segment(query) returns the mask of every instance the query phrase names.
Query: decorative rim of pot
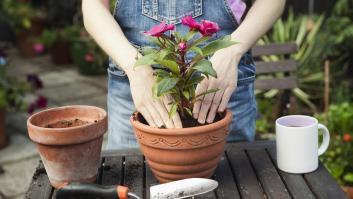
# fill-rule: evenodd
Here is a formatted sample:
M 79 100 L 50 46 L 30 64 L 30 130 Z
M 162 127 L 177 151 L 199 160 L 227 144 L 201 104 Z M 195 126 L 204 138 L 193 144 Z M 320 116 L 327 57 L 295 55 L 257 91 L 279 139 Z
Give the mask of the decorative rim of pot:
M 184 135 L 197 134 L 215 130 L 225 125 L 231 121 L 232 119 L 232 113 L 230 110 L 226 109 L 224 113 L 221 113 L 225 116 L 222 119 L 216 122 L 208 124 L 206 124 L 202 126 L 191 127 L 185 128 L 179 128 L 177 129 L 177 133 L 179 135 Z M 163 128 L 165 129 L 163 129 L 152 127 L 148 125 L 144 124 L 137 119 L 138 117 L 139 112 L 134 112 L 130 118 L 130 120 L 134 127 L 148 133 L 159 135 L 174 134 L 176 134 L 175 132 L 176 128 L 170 129 Z M 197 129 L 197 131 L 194 130 Z
M 36 113 L 30 116 L 27 121 L 28 132 L 31 139 L 36 142 L 41 144 L 54 145 L 65 145 L 70 144 L 83 143 L 97 138 L 101 136 L 106 132 L 107 128 L 107 112 L 103 109 L 98 107 L 85 105 L 72 105 L 68 106 L 65 106 L 50 108 Z M 33 124 L 34 120 L 44 114 L 51 112 L 64 110 L 65 109 L 90 109 L 96 111 L 100 115 L 97 119 L 97 122 L 85 124 L 78 126 L 62 128 L 48 128 L 40 126 Z M 74 140 L 70 138 L 74 136 L 79 139 Z M 62 134 L 71 135 L 69 136 L 62 136 Z M 61 139 L 57 139 L 58 136 Z M 101 128 L 97 127 L 101 126 Z

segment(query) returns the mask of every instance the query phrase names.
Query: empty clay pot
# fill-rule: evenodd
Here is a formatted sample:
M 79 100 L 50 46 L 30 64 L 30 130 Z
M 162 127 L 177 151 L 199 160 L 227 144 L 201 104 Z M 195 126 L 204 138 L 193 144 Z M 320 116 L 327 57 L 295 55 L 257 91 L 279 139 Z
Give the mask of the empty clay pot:
M 229 125 L 232 119 L 232 113 L 227 109 L 222 119 L 214 123 L 196 127 L 177 129 L 164 129 L 154 128 L 142 123 L 141 122 L 142 116 L 136 112 L 131 116 L 131 122 L 134 128 L 136 138 L 139 142 L 142 151 L 151 169 L 158 181 L 162 183 L 187 178 L 193 178 L 197 177 L 208 178 L 212 176 L 216 168 L 224 150 Z
M 100 158 L 103 136 L 107 129 L 107 116 L 106 111 L 100 108 L 88 106 L 67 106 L 44 110 L 33 115 L 27 120 L 28 131 L 30 138 L 37 143 L 37 148 L 39 152 L 50 181 L 55 188 L 59 188 L 69 182 L 76 182 L 87 183 L 95 181 L 100 163 Z M 76 119 L 88 122 L 88 124 L 83 124 L 79 126 L 63 128 L 46 128 L 51 124 L 61 121 L 68 121 Z

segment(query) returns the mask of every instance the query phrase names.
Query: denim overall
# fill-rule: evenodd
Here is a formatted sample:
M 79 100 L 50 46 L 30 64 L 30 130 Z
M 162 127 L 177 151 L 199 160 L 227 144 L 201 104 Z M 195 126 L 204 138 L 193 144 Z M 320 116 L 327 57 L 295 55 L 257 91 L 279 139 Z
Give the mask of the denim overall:
M 114 18 L 120 26 L 128 39 L 134 46 L 138 48 L 151 45 L 142 34 L 143 31 L 147 30 L 163 21 L 167 23 L 176 25 L 176 30 L 184 34 L 188 31 L 187 27 L 181 25 L 181 18 L 186 15 L 191 15 L 198 21 L 205 19 L 218 23 L 222 31 L 217 33 L 216 38 L 231 34 L 238 26 L 234 16 L 228 4 L 227 0 L 118 0 L 115 7 Z M 138 146 L 129 120 L 132 113 L 136 110 L 134 106 L 130 90 L 129 81 L 125 73 L 114 63 L 110 60 L 108 71 L 109 76 L 108 89 L 108 118 L 109 120 L 108 149 L 137 148 Z M 251 53 L 245 53 L 241 59 L 238 68 L 238 78 L 237 87 L 230 99 L 228 107 L 233 113 L 233 119 L 230 128 L 230 133 L 228 137 L 228 141 L 250 141 L 254 140 L 254 134 L 256 111 L 256 103 L 254 93 L 255 67 Z M 140 91 L 143 92 L 151 92 L 149 91 Z

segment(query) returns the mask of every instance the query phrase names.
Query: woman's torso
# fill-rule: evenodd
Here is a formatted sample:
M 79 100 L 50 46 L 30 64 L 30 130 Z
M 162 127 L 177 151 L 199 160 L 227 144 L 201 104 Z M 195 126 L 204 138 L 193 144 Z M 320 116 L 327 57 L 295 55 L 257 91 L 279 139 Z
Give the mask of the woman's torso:
M 232 33 L 238 26 L 235 10 L 230 7 L 229 0 L 117 0 L 114 12 L 114 17 L 123 31 L 128 40 L 136 47 L 150 46 L 152 45 L 142 33 L 163 21 L 169 24 L 175 24 L 177 32 L 184 34 L 188 31 L 188 27 L 183 26 L 181 23 L 181 19 L 183 16 L 190 15 L 198 21 L 205 20 L 209 20 L 218 23 L 221 29 L 214 38 L 218 38 Z M 240 61 L 238 69 L 238 83 L 253 82 L 255 75 L 255 66 L 252 57 L 250 53 L 246 53 Z

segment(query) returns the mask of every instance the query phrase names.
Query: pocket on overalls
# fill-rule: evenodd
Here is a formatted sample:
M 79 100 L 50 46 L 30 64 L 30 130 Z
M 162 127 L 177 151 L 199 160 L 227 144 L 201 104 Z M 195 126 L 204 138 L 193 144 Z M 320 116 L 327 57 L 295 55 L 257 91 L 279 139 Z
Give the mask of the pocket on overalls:
M 239 62 L 238 67 L 238 79 L 237 86 L 246 85 L 250 83 L 253 83 L 255 79 L 255 74 L 256 68 L 252 55 L 248 52 L 249 53 L 245 53 Z
M 150 18 L 161 22 L 165 22 L 169 24 L 176 24 L 181 23 L 181 19 L 183 16 L 190 15 L 194 18 L 203 15 L 202 6 L 202 0 L 142 0 L 142 14 Z

